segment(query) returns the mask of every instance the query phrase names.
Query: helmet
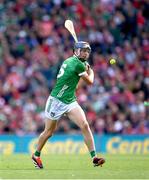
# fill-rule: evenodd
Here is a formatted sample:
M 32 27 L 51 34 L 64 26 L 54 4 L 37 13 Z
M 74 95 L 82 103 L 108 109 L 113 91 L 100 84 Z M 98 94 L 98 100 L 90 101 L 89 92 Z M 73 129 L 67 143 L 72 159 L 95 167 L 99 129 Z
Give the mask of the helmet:
M 75 56 L 76 56 L 80 59 L 78 60 L 85 61 L 87 60 L 80 57 L 80 53 L 81 49 L 88 49 L 90 53 L 91 49 L 91 48 L 88 42 L 80 41 L 78 42 L 76 42 L 74 46 L 74 51 L 73 49 Z
M 88 48 L 91 52 L 91 48 L 88 42 L 80 41 L 78 42 L 76 42 L 74 46 L 74 50 L 79 49 L 85 49 Z

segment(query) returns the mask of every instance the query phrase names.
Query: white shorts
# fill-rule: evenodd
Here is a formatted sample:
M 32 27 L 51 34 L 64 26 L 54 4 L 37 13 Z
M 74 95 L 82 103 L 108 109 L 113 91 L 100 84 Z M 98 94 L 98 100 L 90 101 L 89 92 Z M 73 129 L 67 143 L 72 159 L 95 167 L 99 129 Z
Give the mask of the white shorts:
M 66 104 L 62 102 L 58 99 L 54 97 L 50 96 L 49 97 L 47 100 L 45 110 L 45 114 L 46 118 L 53 120 L 58 120 L 63 114 L 68 112 L 79 105 L 77 102 L 78 101 L 73 102 L 69 104 Z

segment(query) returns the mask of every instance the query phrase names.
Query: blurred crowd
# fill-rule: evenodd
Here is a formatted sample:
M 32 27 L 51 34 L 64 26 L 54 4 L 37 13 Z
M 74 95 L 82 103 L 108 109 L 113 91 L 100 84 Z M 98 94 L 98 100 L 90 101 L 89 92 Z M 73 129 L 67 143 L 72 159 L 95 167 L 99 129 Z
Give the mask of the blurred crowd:
M 92 51 L 89 62 L 94 70 L 95 74 L 95 80 L 94 85 L 89 87 L 84 84 L 77 92 L 78 101 L 86 113 L 87 118 L 94 133 L 103 134 L 149 134 L 149 106 L 145 106 L 149 103 L 149 15 L 149 0 L 143 0 L 72 0 L 0 0 L 0 134 L 35 134 L 43 131 L 44 119 L 44 111 L 46 100 L 55 82 L 58 70 L 63 60 L 72 55 L 74 42 L 72 37 L 64 27 L 64 21 L 67 19 L 73 19 L 79 41 L 80 40 L 88 41 L 91 45 Z M 57 133 L 80 133 L 80 129 L 64 116 L 63 116 L 59 122 Z M 109 65 L 109 58 L 115 58 L 118 62 L 114 65 Z

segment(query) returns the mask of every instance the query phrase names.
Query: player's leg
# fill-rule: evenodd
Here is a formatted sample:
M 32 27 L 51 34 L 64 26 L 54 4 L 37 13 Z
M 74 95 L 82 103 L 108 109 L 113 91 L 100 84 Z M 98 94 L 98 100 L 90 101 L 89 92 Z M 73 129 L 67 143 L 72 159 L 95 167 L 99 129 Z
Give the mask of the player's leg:
M 78 106 L 74 108 L 67 113 L 67 114 L 69 118 L 70 119 L 75 122 L 76 125 L 79 126 L 83 134 L 84 138 L 84 140 L 87 146 L 89 151 L 91 152 L 91 151 L 95 150 L 95 148 L 93 136 L 90 129 L 89 125 L 86 119 L 85 114 L 81 107 L 79 106 Z
M 56 129 L 57 125 L 57 121 L 55 120 L 51 120 L 47 119 L 45 123 L 45 127 L 44 131 L 40 134 L 37 145 L 37 150 L 39 153 L 42 149 L 44 145 L 48 139 L 49 138 L 50 138 Z
M 70 119 L 76 124 L 80 127 L 81 130 L 84 137 L 85 144 L 86 144 L 92 158 L 93 158 L 93 162 L 95 166 L 103 165 L 102 164 L 106 161 L 102 158 L 98 158 L 96 155 L 96 151 L 95 148 L 94 140 L 91 130 L 87 121 L 86 118 L 85 114 L 81 107 L 79 105 L 70 110 L 67 114 L 69 118 Z
M 39 168 L 43 168 L 42 162 L 40 158 L 40 153 L 43 147 L 48 139 L 49 138 L 51 137 L 55 130 L 57 126 L 57 122 L 58 121 L 54 120 L 47 119 L 45 122 L 45 127 L 44 131 L 40 134 L 37 145 L 37 148 L 35 152 L 32 156 L 32 159 L 35 165 L 35 167 Z
M 45 122 L 45 128 L 44 130 L 39 137 L 37 145 L 37 148 L 35 152 L 32 157 L 32 158 L 34 162 L 36 167 L 41 168 L 43 168 L 42 163 L 40 157 L 40 153 L 42 149 L 49 137 L 51 137 L 55 130 L 57 126 L 57 122 L 63 114 L 65 111 L 65 107 L 64 110 L 61 110 L 61 108 L 63 105 L 63 103 L 57 99 L 51 96 L 49 96 L 49 98 L 47 100 L 45 110 L 45 115 L 47 118 L 47 120 Z

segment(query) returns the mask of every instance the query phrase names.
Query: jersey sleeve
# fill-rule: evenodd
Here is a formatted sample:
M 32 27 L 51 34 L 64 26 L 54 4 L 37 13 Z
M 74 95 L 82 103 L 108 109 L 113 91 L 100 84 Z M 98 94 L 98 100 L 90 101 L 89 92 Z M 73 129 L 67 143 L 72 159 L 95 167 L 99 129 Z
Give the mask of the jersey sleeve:
M 85 65 L 82 63 L 77 63 L 76 68 L 76 73 L 79 75 L 77 76 L 81 76 L 86 73 Z

